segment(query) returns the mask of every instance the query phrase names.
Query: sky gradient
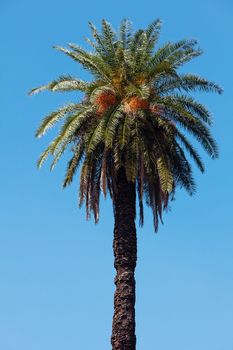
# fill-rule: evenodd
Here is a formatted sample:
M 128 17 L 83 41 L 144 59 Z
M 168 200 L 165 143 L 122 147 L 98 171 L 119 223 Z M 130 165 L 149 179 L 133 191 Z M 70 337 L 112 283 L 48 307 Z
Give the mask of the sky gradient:
M 77 204 L 78 177 L 66 191 L 61 188 L 67 156 L 51 174 L 47 165 L 39 171 L 36 167 L 36 160 L 52 136 L 53 132 L 38 141 L 33 135 L 42 117 L 66 102 L 75 100 L 76 95 L 46 93 L 31 97 L 26 96 L 31 88 L 50 81 L 59 75 L 68 73 L 84 79 L 86 75 L 79 66 L 64 55 L 52 49 L 52 45 L 65 45 L 70 42 L 84 44 L 84 36 L 89 36 L 88 20 L 99 26 L 102 18 L 108 19 L 117 30 L 121 18 L 131 18 L 135 29 L 146 26 L 156 18 L 164 20 L 160 43 L 187 38 L 196 38 L 205 53 L 184 68 L 186 72 L 196 73 L 215 81 L 225 89 L 222 97 L 214 94 L 197 96 L 210 108 L 215 120 L 213 133 L 219 145 L 220 158 L 213 162 L 202 152 L 207 170 L 203 176 L 195 170 L 197 193 L 191 198 L 183 191 L 178 191 L 170 212 L 164 216 L 164 226 L 160 225 L 158 235 L 154 234 L 150 210 L 146 210 L 145 227 L 138 229 L 137 301 L 136 306 L 137 350 L 233 350 L 233 258 L 232 189 L 232 105 L 233 7 L 231 0 L 161 1 L 145 0 L 141 2 L 132 0 L 112 2 L 106 0 L 92 1 L 58 1 L 0 0 L 1 53 L 0 57 L 1 101 L 0 128 L 1 132 L 0 215 L 0 350 L 110 350 L 111 321 L 113 310 L 114 275 L 112 245 L 113 216 L 110 199 L 101 202 L 100 224 L 95 225 L 92 220 L 86 223 L 84 209 L 78 211 Z

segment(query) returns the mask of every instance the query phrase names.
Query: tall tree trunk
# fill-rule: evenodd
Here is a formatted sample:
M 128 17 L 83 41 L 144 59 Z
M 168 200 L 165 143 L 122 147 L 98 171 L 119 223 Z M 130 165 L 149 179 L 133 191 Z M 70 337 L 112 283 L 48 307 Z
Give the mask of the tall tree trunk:
M 116 182 L 116 192 L 114 200 L 114 216 L 115 220 L 113 248 L 115 257 L 114 264 L 116 271 L 115 283 L 116 287 L 114 298 L 114 312 L 112 330 L 112 336 L 111 341 L 113 350 L 136 350 L 135 319 L 135 280 L 134 273 L 136 265 L 137 255 L 137 243 L 135 223 L 135 203 L 136 197 L 134 184 L 128 182 L 125 174 L 125 170 L 121 168 L 118 174 Z

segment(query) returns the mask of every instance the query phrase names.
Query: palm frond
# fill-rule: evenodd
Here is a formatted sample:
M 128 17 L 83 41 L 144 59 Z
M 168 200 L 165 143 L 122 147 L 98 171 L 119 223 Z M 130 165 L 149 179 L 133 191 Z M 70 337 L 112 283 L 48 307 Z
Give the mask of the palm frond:
M 49 129 L 53 127 L 59 121 L 75 111 L 77 111 L 83 107 L 79 104 L 69 103 L 71 104 L 66 105 L 51 113 L 43 119 L 39 127 L 36 132 L 36 137 L 40 137 L 44 135 L 47 131 Z
M 68 75 L 66 76 L 62 76 L 46 85 L 41 86 L 33 89 L 29 92 L 29 95 L 31 95 L 47 90 L 54 92 L 67 92 L 76 90 L 80 91 L 87 92 L 89 87 L 90 87 L 90 84 L 86 82 Z
M 131 32 L 132 28 L 132 23 L 127 19 L 123 19 L 121 23 L 119 33 L 119 39 L 122 45 L 122 47 L 124 50 L 127 49 L 130 42 L 132 36 Z
M 159 38 L 161 28 L 162 24 L 162 21 L 158 19 L 154 21 L 148 26 L 148 27 L 145 32 L 146 32 L 147 38 L 148 38 L 147 51 L 149 51 L 149 53 L 152 53 L 152 51 Z
M 216 92 L 220 95 L 223 91 L 221 87 L 215 83 L 207 80 L 196 75 L 188 74 L 181 74 L 178 76 L 169 77 L 157 82 L 155 80 L 155 86 L 160 93 L 170 93 L 170 92 L 175 90 L 188 92 L 192 91 L 194 92 L 198 91 L 205 92 Z
M 79 165 L 84 153 L 84 146 L 83 142 L 81 142 L 74 148 L 74 152 L 73 156 L 68 163 L 68 165 L 65 177 L 63 184 L 63 187 L 65 187 L 71 183 Z

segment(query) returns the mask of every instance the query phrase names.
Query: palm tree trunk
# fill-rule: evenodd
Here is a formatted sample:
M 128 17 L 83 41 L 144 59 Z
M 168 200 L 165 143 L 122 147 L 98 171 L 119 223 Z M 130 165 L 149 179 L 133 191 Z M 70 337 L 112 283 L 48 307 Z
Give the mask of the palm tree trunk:
M 116 192 L 114 200 L 114 216 L 115 220 L 113 249 L 115 258 L 114 262 L 114 266 L 116 270 L 116 276 L 114 281 L 116 286 L 116 289 L 114 297 L 114 312 L 112 328 L 112 336 L 111 341 L 113 350 L 136 350 L 135 319 L 135 279 L 134 275 L 137 257 L 137 243 L 135 223 L 135 202 L 136 198 L 135 189 L 135 184 L 127 182 L 125 170 L 121 167 L 116 180 Z

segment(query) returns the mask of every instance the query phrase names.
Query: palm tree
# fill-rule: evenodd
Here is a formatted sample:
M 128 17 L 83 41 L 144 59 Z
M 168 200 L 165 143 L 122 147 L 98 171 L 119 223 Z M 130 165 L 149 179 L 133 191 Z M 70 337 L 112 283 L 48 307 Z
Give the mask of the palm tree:
M 208 154 L 213 158 L 217 157 L 217 147 L 209 131 L 212 119 L 208 110 L 191 96 L 191 92 L 200 91 L 222 93 L 221 88 L 216 84 L 196 75 L 190 74 L 178 73 L 178 69 L 185 63 L 202 54 L 195 40 L 182 40 L 175 43 L 169 42 L 155 50 L 160 31 L 161 22 L 157 19 L 144 30 L 132 31 L 130 21 L 122 20 L 119 32 L 115 32 L 107 21 L 103 20 L 101 33 L 90 23 L 93 40 L 86 39 L 93 49 L 89 52 L 74 44 L 69 44 L 67 49 L 56 45 L 56 49 L 64 53 L 80 64 L 92 74 L 93 80 L 89 82 L 81 80 L 69 75 L 62 76 L 48 84 L 34 89 L 29 93 L 33 94 L 46 90 L 56 92 L 83 91 L 83 99 L 68 104 L 53 112 L 44 118 L 36 133 L 36 137 L 41 137 L 59 121 L 63 120 L 59 133 L 40 156 L 38 163 L 39 168 L 50 154 L 53 158 L 52 170 L 66 149 L 72 150 L 72 157 L 68 164 L 63 186 L 65 187 L 71 183 L 77 169 L 81 166 L 80 175 L 79 202 L 80 206 L 85 202 L 87 219 L 93 212 L 96 223 L 99 218 L 99 203 L 100 191 L 105 196 L 109 193 L 112 199 L 115 223 L 113 244 L 116 274 L 115 280 L 116 288 L 114 299 L 114 311 L 111 342 L 113 350 L 136 350 L 135 321 L 135 280 L 134 275 L 137 257 L 137 243 L 135 223 L 136 209 L 136 193 L 138 196 L 140 224 L 143 225 L 143 202 L 152 208 L 155 232 L 158 228 L 158 222 L 174 195 L 176 187 L 184 187 L 191 196 L 195 192 L 195 187 L 190 160 L 194 161 L 200 170 L 204 172 L 204 165 L 199 155 L 187 137 L 188 133 L 198 140 Z

